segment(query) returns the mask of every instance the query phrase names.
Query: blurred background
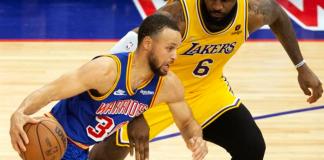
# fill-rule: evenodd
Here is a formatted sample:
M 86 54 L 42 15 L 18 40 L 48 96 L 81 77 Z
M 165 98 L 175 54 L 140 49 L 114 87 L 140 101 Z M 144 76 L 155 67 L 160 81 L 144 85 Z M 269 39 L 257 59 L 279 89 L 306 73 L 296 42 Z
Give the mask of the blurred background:
M 115 40 L 120 38 L 130 30 L 136 27 L 141 22 L 142 18 L 151 14 L 165 3 L 164 0 L 74 0 L 0 0 L 0 39 L 4 40 L 21 39 L 104 39 L 110 39 Z M 287 12 L 292 21 L 296 32 L 299 39 L 315 40 L 324 39 L 324 0 L 276 0 Z M 264 28 L 252 34 L 250 39 L 273 39 L 274 37 L 267 27 Z
M 18 155 L 11 146 L 9 132 L 11 115 L 30 92 L 55 79 L 64 73 L 77 68 L 99 54 L 107 54 L 109 49 L 130 30 L 138 26 L 144 17 L 153 13 L 164 4 L 165 0 L 0 0 L 0 142 L 0 159 L 19 159 Z M 319 99 L 317 103 L 311 104 L 306 103 L 307 98 L 299 88 L 296 70 L 282 47 L 267 26 L 265 26 L 251 35 L 248 40 L 226 66 L 224 72 L 235 93 L 250 110 L 262 132 L 267 144 L 265 159 L 278 160 L 324 160 L 324 98 Z M 302 53 L 308 64 L 323 82 L 324 78 L 324 0 L 276 0 L 287 13 L 293 25 L 297 35 Z M 178 131 L 175 126 L 172 126 L 158 136 L 162 139 L 150 144 L 150 159 L 157 160 L 173 159 L 180 160 L 191 159 L 191 154 L 180 137 L 170 138 Z M 223 148 L 210 144 L 206 160 L 223 159 L 230 159 L 229 155 Z M 49 111 L 55 102 L 35 114 L 37 116 Z M 127 160 L 135 159 L 128 156 Z

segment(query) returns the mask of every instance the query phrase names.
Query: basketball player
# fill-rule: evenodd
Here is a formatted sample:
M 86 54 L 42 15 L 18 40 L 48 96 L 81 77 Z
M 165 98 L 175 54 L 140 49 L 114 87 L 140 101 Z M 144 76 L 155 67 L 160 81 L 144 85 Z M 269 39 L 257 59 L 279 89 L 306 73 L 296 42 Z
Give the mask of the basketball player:
M 223 69 L 228 60 L 232 57 L 246 40 L 250 34 L 259 28 L 264 25 L 269 25 L 285 49 L 291 60 L 295 65 L 298 75 L 299 84 L 305 95 L 310 97 L 306 100 L 310 103 L 317 101 L 322 95 L 323 91 L 321 83 L 318 78 L 306 64 L 301 54 L 295 35 L 293 28 L 287 15 L 279 5 L 273 0 L 182 0 L 178 1 L 170 1 L 157 12 L 171 16 L 176 20 L 180 29 L 182 36 L 182 44 L 177 50 L 178 60 L 171 66 L 171 70 L 178 76 L 184 85 L 185 89 L 185 98 L 190 105 L 192 111 L 198 122 L 203 128 L 203 135 L 204 139 L 225 148 L 234 159 L 249 160 L 258 160 L 263 159 L 265 148 L 265 143 L 262 135 L 251 114 L 239 99 L 233 95 L 226 79 L 223 75 Z M 144 114 L 145 119 L 150 127 L 150 139 L 172 124 L 171 114 L 168 114 L 166 105 L 158 105 Z M 116 152 L 115 157 L 105 158 L 110 160 L 117 159 L 122 159 L 128 152 L 128 148 L 118 146 L 125 146 L 127 132 L 123 132 L 124 135 L 118 134 L 117 145 L 113 145 L 116 138 L 110 138 L 105 141 L 96 145 L 91 152 L 93 158 L 98 159 L 113 150 Z M 128 44 L 136 44 L 136 32 L 130 32 L 111 50 L 124 50 Z M 132 139 L 136 138 L 138 132 L 137 127 L 130 127 L 134 129 L 129 132 Z M 139 123 L 141 127 L 145 126 L 143 118 Z
M 47 115 L 56 120 L 62 125 L 68 137 L 68 146 L 63 158 L 71 160 L 73 159 L 84 160 L 88 158 L 88 150 L 89 146 L 101 141 L 108 137 L 122 126 L 156 104 L 162 102 L 167 104 L 177 124 L 188 147 L 193 152 L 193 159 L 198 160 L 203 159 L 207 152 L 206 142 L 202 138 L 202 129 L 192 116 L 191 110 L 184 101 L 184 91 L 180 80 L 172 73 L 168 72 L 169 66 L 176 58 L 176 48 L 181 44 L 181 35 L 175 22 L 163 15 L 154 15 L 145 19 L 139 29 L 138 44 L 138 49 L 134 52 L 103 56 L 98 56 L 78 69 L 62 76 L 58 79 L 46 85 L 30 94 L 13 114 L 11 118 L 11 125 L 10 132 L 12 145 L 16 151 L 20 153 L 26 150 L 25 144 L 28 144 L 28 139 L 23 129 L 24 124 L 31 122 L 38 122 L 29 116 L 34 113 L 49 103 L 56 100 L 60 100 Z M 144 160 L 143 156 L 141 157 L 137 154 L 136 160 Z

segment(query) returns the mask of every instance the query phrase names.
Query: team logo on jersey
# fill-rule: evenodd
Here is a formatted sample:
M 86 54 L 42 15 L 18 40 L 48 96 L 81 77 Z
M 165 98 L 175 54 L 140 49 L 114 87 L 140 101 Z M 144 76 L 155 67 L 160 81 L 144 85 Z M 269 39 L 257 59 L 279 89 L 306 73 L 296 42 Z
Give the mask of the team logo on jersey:
M 180 55 L 186 55 L 203 54 L 222 54 L 220 53 L 228 54 L 232 53 L 232 52 L 234 49 L 237 42 L 231 42 L 233 43 L 216 44 L 212 44 L 202 45 L 198 43 L 192 43 L 192 44 L 191 48 L 187 50 L 187 51 Z
M 133 117 L 137 116 L 141 114 L 148 109 L 148 105 L 143 103 L 141 103 L 135 100 L 129 99 L 125 99 L 127 100 L 120 100 L 107 103 L 101 103 L 101 104 L 97 110 L 96 113 L 97 115 L 114 114 L 122 114 L 130 116 L 128 117 Z
M 119 89 L 113 92 L 115 93 L 112 94 L 119 96 L 126 95 L 126 91 Z
M 241 26 L 240 24 L 235 26 L 235 31 L 236 31 L 240 30 Z
M 153 91 L 147 90 L 140 90 L 140 93 L 143 95 L 153 95 L 155 93 Z
M 128 51 L 132 51 L 134 47 L 135 46 L 133 42 L 129 42 L 126 46 L 126 50 Z
M 240 24 L 235 26 L 235 31 L 230 34 L 234 35 L 237 34 L 238 35 L 242 33 L 241 26 Z

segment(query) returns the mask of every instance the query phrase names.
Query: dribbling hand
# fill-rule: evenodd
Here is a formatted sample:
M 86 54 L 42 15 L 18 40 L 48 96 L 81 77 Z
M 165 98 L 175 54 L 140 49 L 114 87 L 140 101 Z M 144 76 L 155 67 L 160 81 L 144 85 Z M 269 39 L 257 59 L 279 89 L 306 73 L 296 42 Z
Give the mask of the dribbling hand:
M 19 154 L 21 157 L 22 152 L 25 152 L 26 150 L 26 149 L 25 145 L 29 143 L 29 140 L 26 133 L 23 128 L 24 125 L 28 123 L 37 123 L 40 121 L 20 112 L 18 112 L 16 111 L 11 117 L 10 131 L 11 143 L 13 147 Z

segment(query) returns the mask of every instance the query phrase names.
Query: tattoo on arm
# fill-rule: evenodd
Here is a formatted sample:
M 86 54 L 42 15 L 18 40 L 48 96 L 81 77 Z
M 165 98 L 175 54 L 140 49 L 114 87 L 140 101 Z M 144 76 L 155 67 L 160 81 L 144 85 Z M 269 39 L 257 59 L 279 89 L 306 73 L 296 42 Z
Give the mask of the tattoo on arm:
M 249 15 L 254 17 L 254 16 L 260 20 L 262 25 L 271 24 L 277 17 L 279 12 L 278 12 L 280 8 L 277 7 L 279 7 L 277 3 L 272 0 L 251 0 L 249 4 Z

